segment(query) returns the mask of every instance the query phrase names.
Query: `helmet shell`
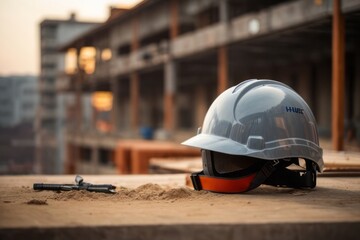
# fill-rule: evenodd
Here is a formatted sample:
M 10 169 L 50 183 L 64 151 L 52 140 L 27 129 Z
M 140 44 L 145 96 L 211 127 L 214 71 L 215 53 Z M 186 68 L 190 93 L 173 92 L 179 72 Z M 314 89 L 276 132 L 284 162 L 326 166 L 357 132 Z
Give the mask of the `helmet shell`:
M 322 150 L 319 146 L 319 143 L 316 120 L 311 110 L 304 100 L 290 87 L 282 83 L 271 80 L 253 80 L 248 80 L 228 89 L 218 96 L 209 108 L 204 120 L 202 127 L 197 135 L 183 142 L 184 145 L 196 147 L 203 149 L 234 155 L 240 155 L 253 157 L 268 160 L 292 158 L 296 157 L 311 160 L 316 163 L 318 171 L 322 171 L 323 167 Z

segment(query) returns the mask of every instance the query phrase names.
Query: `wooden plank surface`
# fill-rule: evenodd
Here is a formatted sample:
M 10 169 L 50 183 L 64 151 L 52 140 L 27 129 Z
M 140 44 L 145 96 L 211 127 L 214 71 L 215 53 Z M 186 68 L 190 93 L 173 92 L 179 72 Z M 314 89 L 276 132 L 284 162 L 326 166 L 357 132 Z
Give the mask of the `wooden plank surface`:
M 130 140 L 122 140 L 118 142 L 118 145 L 115 151 L 115 161 L 117 169 L 120 174 L 126 174 L 130 173 L 135 174 L 143 174 L 148 173 L 150 159 L 156 157 L 167 157 L 190 156 L 197 156 L 201 154 L 198 149 L 187 147 L 176 143 L 163 141 Z
M 360 153 L 354 152 L 338 152 L 329 150 L 325 150 L 323 155 L 324 163 L 324 173 L 331 172 L 360 172 Z M 150 164 L 153 169 L 158 170 L 162 170 L 171 172 L 184 173 L 188 173 L 200 171 L 202 170 L 202 162 L 200 157 L 173 157 L 171 158 L 152 158 Z
M 163 175 L 83 176 L 86 182 L 113 184 L 117 186 L 117 193 L 113 195 L 84 192 L 40 192 L 32 190 L 32 184 L 36 182 L 59 183 L 72 183 L 75 176 L 0 176 L 0 239 L 67 239 L 71 238 L 82 239 L 181 239 L 257 239 L 266 235 L 268 239 L 354 239 L 359 234 L 360 224 L 360 177 L 327 177 L 319 178 L 317 188 L 313 190 L 277 188 L 268 186 L 262 186 L 246 194 L 220 194 L 194 191 L 180 186 L 185 186 L 185 174 Z M 163 189 L 154 183 L 169 185 Z M 40 204 L 31 204 L 34 200 L 38 200 Z
M 339 152 L 335 151 L 328 150 L 324 151 L 324 160 L 325 164 L 324 171 L 360 171 L 360 153 L 358 152 Z

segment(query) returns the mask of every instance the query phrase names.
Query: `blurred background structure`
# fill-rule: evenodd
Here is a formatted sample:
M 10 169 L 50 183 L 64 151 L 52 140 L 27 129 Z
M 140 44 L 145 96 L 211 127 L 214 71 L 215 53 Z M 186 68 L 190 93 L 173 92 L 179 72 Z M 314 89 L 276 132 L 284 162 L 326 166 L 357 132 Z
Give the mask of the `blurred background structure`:
M 317 118 L 322 147 L 339 151 L 345 150 L 358 151 L 360 144 L 360 6 L 359 0 L 272 0 L 268 1 L 232 0 L 145 0 L 130 9 L 110 7 L 109 19 L 100 24 L 77 22 L 73 15 L 69 20 L 54 20 L 46 19 L 40 24 L 41 34 L 41 75 L 39 79 L 40 97 L 36 120 L 37 143 L 35 173 L 114 173 L 123 171 L 117 165 L 116 157 L 119 141 L 127 139 L 165 140 L 177 143 L 195 134 L 202 122 L 208 108 L 217 95 L 229 87 L 251 78 L 279 80 L 294 88 L 309 104 Z
M 63 172 L 63 166 L 62 161 L 64 154 L 64 123 L 66 120 L 66 110 L 64 104 L 73 101 L 73 97 L 65 94 L 56 94 L 56 80 L 60 72 L 65 70 L 64 62 L 65 64 L 64 54 L 58 51 L 60 46 L 97 25 L 98 23 L 77 21 L 75 14 L 72 14 L 68 20 L 56 20 L 46 19 L 40 23 L 40 62 L 39 93 L 39 108 L 38 106 L 35 125 L 37 146 L 36 153 L 36 157 L 35 172 L 51 174 L 57 173 L 58 174 Z
M 359 143 L 360 92 L 359 53 L 359 1 L 342 1 L 341 7 L 338 1 L 252 1 L 218 0 L 208 1 L 148 0 L 127 11 L 120 10 L 106 22 L 63 46 L 63 52 L 76 52 L 77 67 L 73 74 L 68 74 L 58 81 L 65 83 L 61 92 L 75 93 L 74 113 L 66 137 L 70 159 L 77 160 L 71 163 L 92 162 L 98 172 L 101 164 L 106 164 L 113 155 L 119 138 L 142 138 L 140 129 L 152 129 L 154 139 L 165 138 L 178 142 L 192 135 L 201 124 L 208 107 L 218 94 L 228 87 L 250 78 L 266 78 L 281 81 L 293 87 L 311 106 L 318 122 L 320 136 L 325 139 L 332 137 L 332 148 L 343 151 L 345 139 L 348 146 Z M 90 93 L 94 101 L 98 92 L 109 92 L 108 111 L 93 105 L 90 119 L 83 102 Z M 84 51 L 93 51 L 84 59 Z M 70 169 L 79 169 L 74 165 Z
M 38 101 L 38 95 L 37 90 L 38 82 L 36 76 L 9 76 L 7 77 L 0 77 L 0 154 L 1 158 L 0 163 L 0 174 L 9 173 L 32 173 L 35 160 L 34 154 L 35 146 L 35 133 L 33 127 L 33 123 L 35 118 L 35 114 Z

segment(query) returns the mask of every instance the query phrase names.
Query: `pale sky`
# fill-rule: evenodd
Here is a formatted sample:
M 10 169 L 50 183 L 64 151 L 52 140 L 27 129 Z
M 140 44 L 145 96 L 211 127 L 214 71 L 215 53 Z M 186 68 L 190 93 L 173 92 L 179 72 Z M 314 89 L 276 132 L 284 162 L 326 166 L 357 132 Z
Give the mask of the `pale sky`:
M 39 61 L 39 24 L 44 18 L 59 19 L 68 19 L 71 12 L 76 13 L 77 20 L 88 21 L 97 21 L 102 22 L 106 20 L 108 16 L 110 6 L 130 7 L 142 0 L 0 0 L 0 75 L 38 75 L 40 70 Z

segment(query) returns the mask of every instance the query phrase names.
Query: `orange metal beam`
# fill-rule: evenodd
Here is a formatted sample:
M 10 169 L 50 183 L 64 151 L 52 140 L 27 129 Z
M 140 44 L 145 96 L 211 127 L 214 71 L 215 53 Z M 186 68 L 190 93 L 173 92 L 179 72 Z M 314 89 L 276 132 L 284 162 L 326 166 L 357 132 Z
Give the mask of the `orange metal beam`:
M 138 50 L 139 46 L 138 32 L 139 30 L 139 23 L 138 18 L 134 18 L 132 22 L 132 35 L 131 50 L 134 51 Z
M 112 79 L 111 82 L 111 89 L 113 96 L 113 100 L 111 112 L 111 130 L 112 132 L 116 132 L 118 129 L 118 120 L 119 103 L 118 105 L 119 99 L 118 101 L 119 95 L 119 84 L 117 80 L 116 79 Z
M 334 150 L 340 151 L 344 149 L 344 89 L 345 81 L 345 44 L 344 25 L 344 21 L 341 10 L 341 0 L 333 0 L 333 15 L 332 38 L 332 141 Z
M 178 0 L 172 0 L 170 4 L 170 12 L 171 16 L 170 25 L 170 37 L 171 39 L 175 39 L 178 36 L 179 32 L 179 4 Z
M 168 131 L 172 131 L 175 126 L 175 95 L 176 73 L 175 69 L 174 64 L 170 58 L 164 66 L 165 75 L 164 73 L 165 80 L 164 78 L 165 83 L 164 98 L 164 128 Z M 178 0 L 172 0 L 170 3 L 170 37 L 172 41 L 178 36 L 179 32 L 179 4 Z
M 175 97 L 173 93 L 165 93 L 164 98 L 164 128 L 169 131 L 172 131 L 174 128 L 175 122 L 174 111 L 175 101 Z
M 136 72 L 130 74 L 130 89 L 131 109 L 131 125 L 132 129 L 136 131 L 138 127 L 139 121 L 139 78 L 138 73 L 134 73 Z
M 195 126 L 201 127 L 203 123 L 204 118 L 206 114 L 208 107 L 206 103 L 206 92 L 205 88 L 201 85 L 198 85 L 196 88 L 196 123 L 197 125 Z
M 228 64 L 227 47 L 225 46 L 220 46 L 218 50 L 218 83 L 217 90 L 218 94 L 219 94 L 226 90 L 228 86 Z
M 64 170 L 65 168 L 65 174 L 74 174 L 76 171 L 76 161 L 79 161 L 80 157 L 80 148 L 70 143 L 67 143 L 67 147 L 66 152 L 67 157 L 65 163 Z

